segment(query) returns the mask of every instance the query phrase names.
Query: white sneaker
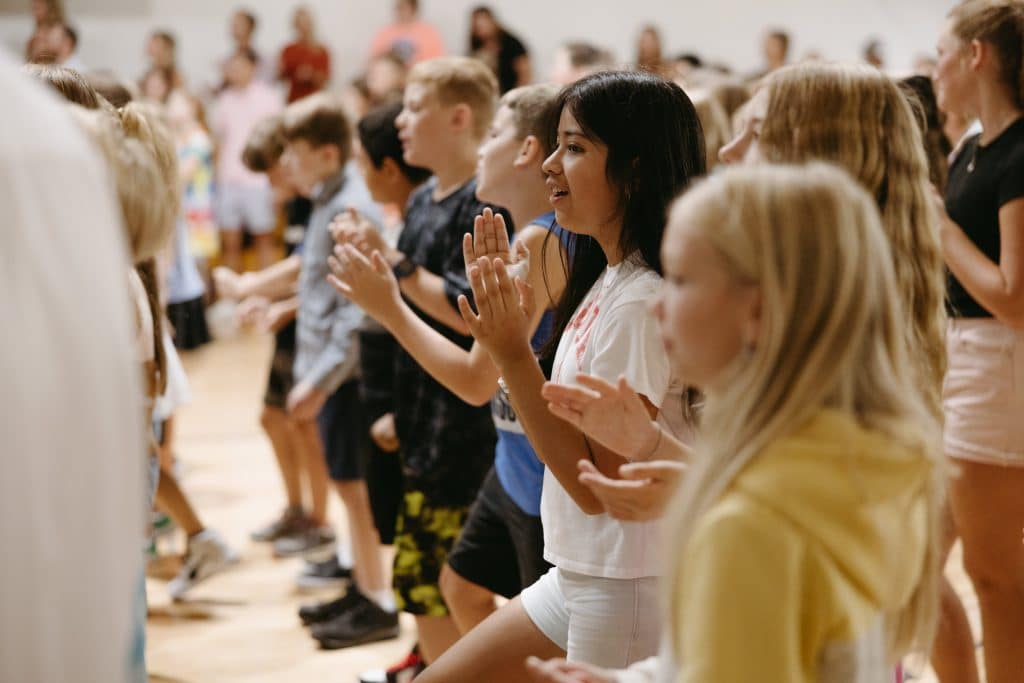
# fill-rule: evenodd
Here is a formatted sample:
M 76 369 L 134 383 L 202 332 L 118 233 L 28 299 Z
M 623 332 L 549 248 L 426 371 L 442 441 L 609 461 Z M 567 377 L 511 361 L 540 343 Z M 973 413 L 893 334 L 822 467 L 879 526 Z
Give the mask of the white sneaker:
M 197 584 L 215 574 L 226 569 L 239 561 L 237 554 L 229 547 L 215 530 L 207 529 L 190 539 L 184 565 L 177 577 L 168 583 L 168 591 L 174 600 L 180 599 L 189 590 Z

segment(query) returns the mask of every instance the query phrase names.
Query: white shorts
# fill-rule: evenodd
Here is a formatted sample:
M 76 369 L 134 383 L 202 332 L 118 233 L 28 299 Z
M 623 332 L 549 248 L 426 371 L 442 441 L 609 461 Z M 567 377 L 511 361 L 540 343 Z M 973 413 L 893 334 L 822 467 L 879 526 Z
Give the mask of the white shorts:
M 659 651 L 662 615 L 660 604 L 660 580 L 655 577 L 632 579 L 612 579 L 588 576 L 562 570 L 554 567 L 521 594 L 521 603 L 528 617 L 551 641 L 567 652 L 567 660 L 613 669 L 624 669 L 633 663 L 655 655 Z
M 1024 333 L 1012 329 L 994 319 L 952 319 L 947 330 L 948 371 L 943 386 L 943 397 L 945 424 L 944 439 L 945 452 L 949 457 L 993 465 L 1024 467 Z
M 215 197 L 216 216 L 220 230 L 233 231 L 245 229 L 252 234 L 266 234 L 273 230 L 277 221 L 271 188 L 265 185 L 243 185 L 223 184 L 217 186 Z

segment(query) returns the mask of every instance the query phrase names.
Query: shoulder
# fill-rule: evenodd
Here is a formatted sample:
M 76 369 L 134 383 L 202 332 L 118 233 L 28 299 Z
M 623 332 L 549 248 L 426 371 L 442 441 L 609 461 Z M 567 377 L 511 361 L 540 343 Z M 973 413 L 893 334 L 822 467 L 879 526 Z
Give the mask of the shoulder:
M 772 510 L 746 495 L 734 491 L 727 493 L 705 513 L 696 525 L 689 544 L 691 551 L 700 554 L 723 555 L 731 558 L 732 563 L 743 557 L 763 557 L 762 549 L 768 548 L 780 555 L 793 555 L 804 554 L 805 539 L 792 524 Z

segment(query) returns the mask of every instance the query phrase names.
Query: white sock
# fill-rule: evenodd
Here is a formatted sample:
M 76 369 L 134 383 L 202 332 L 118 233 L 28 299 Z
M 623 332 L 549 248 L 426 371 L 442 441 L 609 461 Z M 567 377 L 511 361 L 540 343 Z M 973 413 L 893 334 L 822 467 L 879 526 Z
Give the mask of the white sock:
M 389 589 L 383 589 L 385 590 L 371 591 L 366 595 L 377 604 L 382 609 L 388 612 L 393 612 L 397 611 L 397 607 L 394 596 L 393 590 Z
M 346 540 L 339 540 L 337 543 L 337 558 L 340 566 L 347 569 L 353 569 L 354 563 L 351 544 Z

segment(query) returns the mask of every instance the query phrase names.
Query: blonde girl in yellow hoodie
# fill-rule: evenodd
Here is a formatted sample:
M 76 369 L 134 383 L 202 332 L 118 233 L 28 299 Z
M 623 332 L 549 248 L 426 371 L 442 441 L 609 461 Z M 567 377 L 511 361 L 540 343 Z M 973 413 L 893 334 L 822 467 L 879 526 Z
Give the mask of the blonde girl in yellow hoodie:
M 630 678 L 636 673 L 600 671 L 558 661 L 535 666 L 538 680 L 592 682 L 642 680 L 714 683 L 757 681 L 888 681 L 899 657 L 912 649 L 928 651 L 937 613 L 939 500 L 942 492 L 938 422 L 933 408 L 918 387 L 920 377 L 909 357 L 890 248 L 873 199 L 843 171 L 817 162 L 806 166 L 756 165 L 731 169 L 700 184 L 676 203 L 661 251 L 667 278 L 656 308 L 674 369 L 706 394 L 701 433 L 678 499 L 671 542 L 677 550 L 669 578 L 669 644 L 654 678 Z

